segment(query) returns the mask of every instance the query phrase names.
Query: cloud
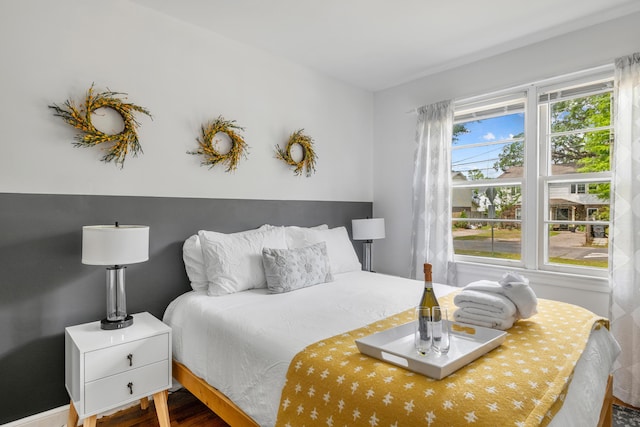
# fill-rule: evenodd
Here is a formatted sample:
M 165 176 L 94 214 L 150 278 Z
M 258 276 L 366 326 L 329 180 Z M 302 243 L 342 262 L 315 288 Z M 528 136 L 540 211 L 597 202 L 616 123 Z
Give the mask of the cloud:
M 488 141 L 495 140 L 496 138 L 494 134 L 490 132 L 489 132 L 483 136 L 483 139 Z

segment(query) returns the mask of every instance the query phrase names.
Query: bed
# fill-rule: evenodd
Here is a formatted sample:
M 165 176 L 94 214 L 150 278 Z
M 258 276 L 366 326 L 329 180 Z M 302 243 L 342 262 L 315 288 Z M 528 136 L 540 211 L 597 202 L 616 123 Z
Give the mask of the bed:
M 232 426 L 273 426 L 277 424 L 278 412 L 281 407 L 281 396 L 292 360 L 305 348 L 320 341 L 394 316 L 414 306 L 422 291 L 422 282 L 380 274 L 361 271 L 356 255 L 349 252 L 347 230 L 332 231 L 324 227 L 314 230 L 295 228 L 279 229 L 276 236 L 264 229 L 258 243 L 246 241 L 247 237 L 200 233 L 198 238 L 185 242 L 185 262 L 194 290 L 178 297 L 166 309 L 164 321 L 172 327 L 174 364 L 173 371 L 175 379 Z M 610 369 L 619 351 L 616 343 L 606 328 L 593 329 L 575 366 L 575 371 L 562 405 L 549 424 L 553 426 L 567 426 L 610 425 L 612 400 Z M 324 258 L 327 276 L 315 283 L 292 289 L 285 283 L 278 283 L 285 291 L 274 293 L 272 288 L 258 286 L 241 290 L 260 266 L 261 259 L 255 257 L 256 248 L 280 246 L 280 251 L 288 256 L 293 249 L 305 250 L 319 242 L 325 242 L 324 253 L 308 253 L 308 257 Z M 207 273 L 234 278 L 233 269 L 243 269 L 244 275 L 235 285 L 223 280 L 213 292 L 207 278 Z M 439 299 L 459 289 L 436 283 L 434 287 Z M 217 264 L 212 262 L 211 245 L 218 254 Z M 270 272 L 265 262 L 263 273 L 269 276 Z M 236 237 L 245 242 L 239 245 Z M 254 282 L 265 280 L 257 277 Z

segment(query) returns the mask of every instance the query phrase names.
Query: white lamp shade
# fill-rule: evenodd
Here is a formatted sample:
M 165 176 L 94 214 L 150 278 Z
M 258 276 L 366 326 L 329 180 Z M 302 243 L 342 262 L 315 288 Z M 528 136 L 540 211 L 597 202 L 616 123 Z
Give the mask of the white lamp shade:
M 95 225 L 93 226 L 83 226 L 82 263 L 90 265 L 122 265 L 143 262 L 149 260 L 149 227 L 137 225 Z
M 372 240 L 385 238 L 385 229 L 384 218 L 369 218 L 367 219 L 356 219 L 352 220 L 352 231 L 354 240 Z

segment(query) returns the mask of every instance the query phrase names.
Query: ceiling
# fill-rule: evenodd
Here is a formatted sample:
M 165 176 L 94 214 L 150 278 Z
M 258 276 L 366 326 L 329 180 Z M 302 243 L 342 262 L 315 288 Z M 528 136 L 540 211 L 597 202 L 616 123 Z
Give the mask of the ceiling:
M 640 0 L 491 0 L 487 1 L 469 0 L 199 0 L 130 0 L 136 3 L 235 40 L 264 50 L 361 88 L 376 91 L 582 28 L 632 13 L 640 10 Z

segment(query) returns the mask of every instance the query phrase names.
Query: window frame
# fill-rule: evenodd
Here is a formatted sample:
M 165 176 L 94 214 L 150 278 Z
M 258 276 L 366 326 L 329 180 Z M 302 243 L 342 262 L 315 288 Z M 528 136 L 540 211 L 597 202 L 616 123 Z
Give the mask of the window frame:
M 607 277 L 609 268 L 578 266 L 549 262 L 549 224 L 554 222 L 549 219 L 548 192 L 551 184 L 559 183 L 582 184 L 585 188 L 584 194 L 589 193 L 588 184 L 595 182 L 609 182 L 613 193 L 613 172 L 576 173 L 561 175 L 551 175 L 550 166 L 550 148 L 551 135 L 544 127 L 548 124 L 546 118 L 541 120 L 540 106 L 544 101 L 542 97 L 555 91 L 578 89 L 577 95 L 572 95 L 568 98 L 596 95 L 588 90 L 584 94 L 579 91 L 586 85 L 613 81 L 613 67 L 605 66 L 505 90 L 482 96 L 456 101 L 454 105 L 454 124 L 472 121 L 476 112 L 482 113 L 483 108 L 491 107 L 498 102 L 508 103 L 520 97 L 524 100 L 524 161 L 522 178 L 518 180 L 493 179 L 463 182 L 452 182 L 452 195 L 455 188 L 491 186 L 501 187 L 516 184 L 521 186 L 522 200 L 520 208 L 521 240 L 521 249 L 520 260 L 454 254 L 455 262 L 482 263 L 497 266 L 505 266 L 532 270 L 592 277 Z M 583 221 L 562 221 L 576 225 L 589 224 L 609 227 L 609 236 L 611 233 L 612 221 L 593 221 L 588 217 Z M 548 106 L 559 99 L 546 100 Z M 611 245 L 609 240 L 609 264 L 611 259 Z M 609 129 L 614 126 L 613 112 Z M 601 130 L 601 128 L 593 128 L 588 131 Z M 608 92 L 613 89 L 605 89 L 601 92 Z M 452 221 L 456 220 L 451 211 Z M 612 111 L 614 101 L 612 96 Z M 510 113 L 505 110 L 505 115 Z

